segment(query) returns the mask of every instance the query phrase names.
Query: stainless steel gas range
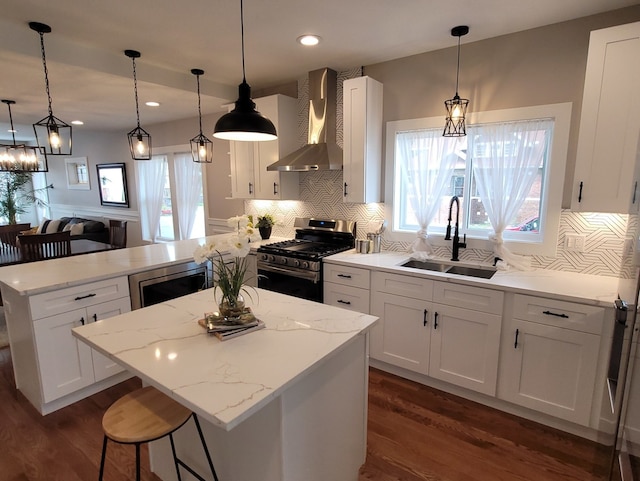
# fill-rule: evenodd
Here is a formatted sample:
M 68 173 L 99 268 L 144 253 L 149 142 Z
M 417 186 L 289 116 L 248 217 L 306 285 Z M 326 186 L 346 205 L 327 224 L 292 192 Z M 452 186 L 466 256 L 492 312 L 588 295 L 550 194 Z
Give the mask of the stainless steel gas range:
M 343 220 L 308 218 L 297 218 L 295 222 L 296 233 L 294 239 L 268 244 L 258 248 L 257 264 L 258 272 L 258 287 L 298 297 L 321 302 L 323 298 L 322 283 L 322 258 L 354 247 L 356 232 L 356 222 Z

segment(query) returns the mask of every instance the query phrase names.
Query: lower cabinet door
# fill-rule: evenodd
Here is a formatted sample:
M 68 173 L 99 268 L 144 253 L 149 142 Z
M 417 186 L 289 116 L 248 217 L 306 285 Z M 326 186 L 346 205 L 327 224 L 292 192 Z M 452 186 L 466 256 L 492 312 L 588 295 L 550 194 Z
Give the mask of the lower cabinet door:
M 34 332 L 44 403 L 49 402 L 88 386 L 94 382 L 94 376 L 91 349 L 85 344 L 77 340 L 72 334 L 71 329 L 87 322 L 85 308 L 52 316 L 34 321 Z
M 380 317 L 379 322 L 372 328 L 370 354 L 372 358 L 413 371 L 424 374 L 428 374 L 430 329 L 428 324 L 430 303 L 421 300 L 377 292 L 374 292 L 371 304 L 371 314 Z
M 431 336 L 429 376 L 491 396 L 495 396 L 497 381 L 501 325 L 501 316 L 438 304 L 433 304 L 433 321 L 431 327 Z
M 511 402 L 588 427 L 593 398 L 600 341 L 599 336 L 592 334 L 514 319 L 510 324 L 511 336 L 507 336 L 509 344 L 503 350 L 504 355 L 503 369 L 500 375 L 501 383 L 498 396 Z
M 89 315 L 89 322 L 93 322 L 98 321 L 119 315 L 131 311 L 129 297 L 111 301 L 88 307 L 87 312 Z M 121 365 L 113 361 L 95 350 L 91 349 L 93 364 L 94 377 L 96 382 L 100 381 L 125 370 Z

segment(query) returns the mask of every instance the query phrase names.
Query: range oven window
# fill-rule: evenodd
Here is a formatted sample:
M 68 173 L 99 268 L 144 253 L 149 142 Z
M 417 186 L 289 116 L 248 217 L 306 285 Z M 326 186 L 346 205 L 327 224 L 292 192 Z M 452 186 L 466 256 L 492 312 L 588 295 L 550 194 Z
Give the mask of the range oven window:
M 258 287 L 272 291 L 318 302 L 322 302 L 322 281 L 316 282 L 311 280 L 299 278 L 285 273 L 273 272 L 258 269 Z

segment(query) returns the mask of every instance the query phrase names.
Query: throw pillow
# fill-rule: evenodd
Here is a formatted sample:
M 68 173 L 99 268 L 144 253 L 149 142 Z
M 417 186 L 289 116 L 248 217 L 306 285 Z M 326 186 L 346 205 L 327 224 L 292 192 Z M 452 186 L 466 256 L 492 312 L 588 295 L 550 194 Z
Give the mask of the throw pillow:
M 74 236 L 75 235 L 79 235 L 83 234 L 84 228 L 84 224 L 82 223 L 79 223 L 71 225 L 70 231 L 70 235 Z
M 36 230 L 36 234 L 40 234 L 46 232 L 46 228 L 48 225 L 50 221 L 49 219 L 45 218 L 44 217 Z
M 20 235 L 32 235 L 36 234 L 39 227 L 40 226 L 35 226 L 28 230 L 22 231 L 20 231 Z
M 44 233 L 53 233 L 58 232 L 58 229 L 60 225 L 61 220 L 50 220 L 44 229 L 43 228 Z

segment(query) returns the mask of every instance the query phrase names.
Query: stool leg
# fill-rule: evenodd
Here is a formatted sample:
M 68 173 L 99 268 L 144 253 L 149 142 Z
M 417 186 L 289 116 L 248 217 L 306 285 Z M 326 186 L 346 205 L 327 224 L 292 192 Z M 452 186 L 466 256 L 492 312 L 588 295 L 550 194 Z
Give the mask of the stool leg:
M 99 481 L 103 481 L 103 475 L 105 462 L 107 445 L 107 437 L 105 434 L 103 442 L 103 446 L 101 460 L 99 476 Z
M 172 433 L 169 434 L 169 435 L 172 452 L 175 466 L 177 475 L 178 481 L 181 481 L 181 477 L 179 467 L 178 459 L 176 454 L 175 445 Z
M 201 427 L 196 414 L 192 413 L 195 424 L 208 462 L 215 481 L 219 481 L 207 446 L 202 432 Z
M 140 481 L 141 477 L 140 476 L 140 443 L 136 443 L 135 445 L 136 453 L 136 481 Z

